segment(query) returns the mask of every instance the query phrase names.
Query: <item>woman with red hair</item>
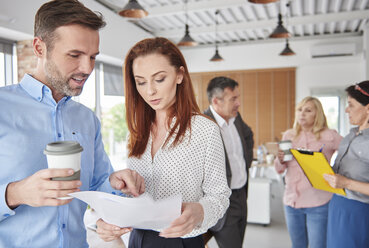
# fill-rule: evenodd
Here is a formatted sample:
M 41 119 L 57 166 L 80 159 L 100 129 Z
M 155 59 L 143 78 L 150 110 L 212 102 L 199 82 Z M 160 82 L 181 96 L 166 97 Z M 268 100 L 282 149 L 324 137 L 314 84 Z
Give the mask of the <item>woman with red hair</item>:
M 183 200 L 181 216 L 172 222 L 170 226 L 163 230 L 148 230 L 134 229 L 130 236 L 129 247 L 180 247 L 203 248 L 204 244 L 201 236 L 223 216 L 229 204 L 229 197 L 231 192 L 227 185 L 225 170 L 225 158 L 223 145 L 217 124 L 200 113 L 195 97 L 190 77 L 185 60 L 179 49 L 171 42 L 164 38 L 144 39 L 132 47 L 126 56 L 124 69 L 126 117 L 129 130 L 128 149 L 128 167 L 136 171 L 145 178 L 146 191 L 156 200 L 180 194 Z

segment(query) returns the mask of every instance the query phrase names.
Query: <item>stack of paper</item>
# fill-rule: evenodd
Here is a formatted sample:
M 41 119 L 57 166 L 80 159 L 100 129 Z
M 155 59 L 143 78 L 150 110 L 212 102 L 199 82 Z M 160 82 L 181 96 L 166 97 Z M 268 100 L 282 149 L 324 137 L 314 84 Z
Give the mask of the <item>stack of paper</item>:
M 182 196 L 175 196 L 158 201 L 154 201 L 149 194 L 143 194 L 142 196 L 135 198 L 131 198 L 123 197 L 102 192 L 92 191 L 84 191 L 80 192 L 72 193 L 70 195 L 89 204 L 101 217 L 107 223 L 116 225 L 120 227 L 130 227 L 142 229 L 162 229 L 170 226 L 171 222 L 172 222 L 181 215 Z

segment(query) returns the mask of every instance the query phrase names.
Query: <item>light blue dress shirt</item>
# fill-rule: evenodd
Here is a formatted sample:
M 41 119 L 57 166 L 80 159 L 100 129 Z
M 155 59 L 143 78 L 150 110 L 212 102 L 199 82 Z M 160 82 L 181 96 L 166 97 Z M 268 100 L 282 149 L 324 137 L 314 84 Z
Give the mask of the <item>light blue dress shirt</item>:
M 81 191 L 90 190 L 98 190 L 108 192 L 113 192 L 108 179 L 113 169 L 104 150 L 102 141 L 99 121 L 91 110 L 67 97 L 56 103 L 49 88 L 29 75 L 25 76 L 19 84 L 0 88 L 0 165 L 1 169 L 0 178 L 0 247 L 45 248 L 63 247 L 77 248 L 88 247 L 86 240 L 86 233 L 83 221 L 83 216 L 86 209 L 86 204 L 76 199 L 66 205 L 55 207 L 33 207 L 26 205 L 21 205 L 13 210 L 9 209 L 5 200 L 5 193 L 8 183 L 21 180 L 42 169 L 47 169 L 47 161 L 43 151 L 46 145 L 51 142 L 66 140 L 78 141 L 84 149 L 81 158 Z

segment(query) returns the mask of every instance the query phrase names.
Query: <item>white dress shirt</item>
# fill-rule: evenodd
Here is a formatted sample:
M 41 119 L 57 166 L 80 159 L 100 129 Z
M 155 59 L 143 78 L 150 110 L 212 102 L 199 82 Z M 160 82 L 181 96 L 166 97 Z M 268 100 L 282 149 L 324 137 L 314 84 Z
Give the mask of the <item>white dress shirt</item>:
M 234 124 L 235 118 L 231 118 L 228 123 L 216 112 L 212 106 L 209 107 L 216 121 L 220 127 L 222 136 L 229 162 L 232 174 L 230 187 L 233 189 L 240 189 L 245 185 L 247 181 L 247 177 L 246 164 L 244 158 L 243 149 L 240 137 L 235 125 Z
M 171 146 L 175 137 L 172 136 L 166 146 L 159 149 L 153 158 L 151 157 L 152 136 L 150 135 L 146 149 L 141 158 L 131 157 L 128 160 L 128 167 L 138 172 L 145 180 L 146 191 L 156 200 L 165 198 L 174 195 L 181 194 L 184 202 L 199 202 L 202 206 L 204 210 L 204 219 L 201 225 L 196 228 L 191 232 L 183 237 L 194 237 L 206 232 L 211 227 L 223 216 L 229 205 L 229 198 L 231 191 L 227 185 L 224 150 L 218 125 L 204 116 L 197 115 L 192 117 L 191 124 L 191 131 L 187 130 L 183 141 L 174 147 Z

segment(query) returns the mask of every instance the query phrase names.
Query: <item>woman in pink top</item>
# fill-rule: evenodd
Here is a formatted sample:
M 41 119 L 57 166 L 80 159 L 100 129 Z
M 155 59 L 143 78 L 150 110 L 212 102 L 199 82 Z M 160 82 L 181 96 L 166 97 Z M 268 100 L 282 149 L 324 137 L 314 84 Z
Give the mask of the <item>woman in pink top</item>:
M 327 219 L 328 215 L 328 204 L 332 196 L 331 193 L 313 188 L 299 165 L 295 159 L 288 161 L 283 161 L 284 153 L 280 150 L 274 164 L 277 172 L 282 173 L 286 171 L 284 199 L 286 221 L 292 243 L 293 248 L 305 248 L 309 246 L 311 248 L 326 248 Z M 282 140 L 292 140 L 292 148 L 301 148 L 313 151 L 322 151 L 329 162 L 334 152 L 337 150 L 342 137 L 336 131 L 328 128 L 325 115 L 321 104 L 319 100 L 313 97 L 306 97 L 296 106 L 295 119 L 293 129 L 287 130 L 283 135 Z

